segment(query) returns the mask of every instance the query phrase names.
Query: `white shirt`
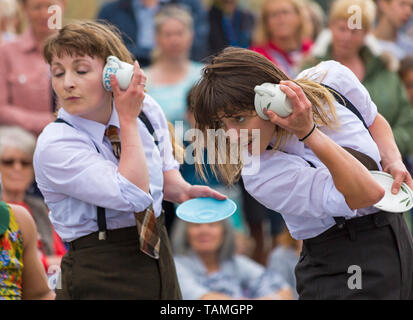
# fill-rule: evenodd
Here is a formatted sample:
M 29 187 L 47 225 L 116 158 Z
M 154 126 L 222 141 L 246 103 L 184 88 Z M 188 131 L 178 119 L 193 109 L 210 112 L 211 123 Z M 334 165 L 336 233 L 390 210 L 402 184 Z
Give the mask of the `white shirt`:
M 242 175 L 246 190 L 256 199 L 266 207 L 281 213 L 292 236 L 296 239 L 305 239 L 315 237 L 328 229 L 335 224 L 333 216 L 343 216 L 347 219 L 379 211 L 373 207 L 355 210 L 351 210 L 346 203 L 343 195 L 336 189 L 331 174 L 325 166 L 305 144 L 298 141 L 297 136 L 293 136 L 281 150 L 274 152 L 270 150 L 259 156 L 249 158 L 259 162 L 259 171 L 255 174 L 248 174 L 248 165 L 243 168 Z M 323 83 L 336 90 L 346 97 L 360 112 L 368 127 L 372 124 L 377 114 L 377 107 L 372 101 L 367 91 L 350 69 L 334 61 L 326 61 L 299 74 L 296 78 L 304 78 Z M 336 101 L 336 111 L 340 125 L 336 131 L 323 127 L 318 128 L 341 146 L 348 147 L 361 152 L 371 157 L 380 166 L 380 156 L 377 146 L 360 120 L 352 112 Z M 312 168 L 307 161 L 313 163 L 316 168 Z
M 166 119 L 160 107 L 150 96 L 146 95 L 143 104 L 143 110 L 150 121 L 161 143 L 159 145 L 162 152 L 157 148 L 152 137 L 142 121 L 138 119 L 138 125 L 146 157 L 150 180 L 150 194 L 143 191 L 120 174 L 118 170 L 118 161 L 113 153 L 111 143 L 104 133 L 109 124 L 119 127 L 118 111 L 114 108 L 109 122 L 107 126 L 100 123 L 69 114 L 63 108 L 59 110 L 58 117 L 70 123 L 73 127 L 63 123 L 50 123 L 39 136 L 34 156 L 34 165 L 36 180 L 50 210 L 50 219 L 56 231 L 63 240 L 69 242 L 98 230 L 97 221 L 97 205 L 106 208 L 107 229 L 117 229 L 136 225 L 133 213 L 142 211 L 152 203 L 157 217 L 161 214 L 163 195 L 163 171 L 178 169 L 180 164 L 173 159 Z

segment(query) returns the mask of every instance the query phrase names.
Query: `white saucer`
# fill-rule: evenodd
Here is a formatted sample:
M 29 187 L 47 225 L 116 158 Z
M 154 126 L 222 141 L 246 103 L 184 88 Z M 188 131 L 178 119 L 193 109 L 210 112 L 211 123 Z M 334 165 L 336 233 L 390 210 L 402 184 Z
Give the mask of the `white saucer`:
M 388 212 L 396 212 L 394 213 L 404 212 L 410 210 L 413 206 L 413 193 L 411 189 L 406 185 L 408 184 L 403 183 L 398 193 L 395 195 L 391 193 L 391 187 L 394 181 L 393 177 L 389 174 L 385 172 L 377 171 L 370 171 L 373 176 L 378 183 L 385 189 L 385 193 L 384 197 L 377 203 L 373 206 L 379 209 Z

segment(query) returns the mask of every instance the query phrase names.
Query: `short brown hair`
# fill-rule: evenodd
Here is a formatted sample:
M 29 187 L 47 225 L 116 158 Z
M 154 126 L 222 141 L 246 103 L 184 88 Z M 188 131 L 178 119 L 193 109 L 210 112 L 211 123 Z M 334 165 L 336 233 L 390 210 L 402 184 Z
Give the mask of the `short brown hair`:
M 115 27 L 102 21 L 80 21 L 68 24 L 61 29 L 57 34 L 50 37 L 46 42 L 43 49 L 43 55 L 46 61 L 51 64 L 54 56 L 61 57 L 65 55 L 74 56 L 83 56 L 87 55 L 91 57 L 97 57 L 105 61 L 108 56 L 112 55 L 117 57 L 122 61 L 133 64 L 134 59 L 122 41 L 119 30 Z

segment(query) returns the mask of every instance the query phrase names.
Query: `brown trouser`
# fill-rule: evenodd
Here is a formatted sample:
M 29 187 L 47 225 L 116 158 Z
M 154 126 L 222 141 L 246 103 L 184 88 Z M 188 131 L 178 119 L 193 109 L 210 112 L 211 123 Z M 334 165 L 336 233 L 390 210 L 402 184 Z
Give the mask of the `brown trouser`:
M 181 295 L 169 240 L 164 223 L 163 213 L 156 221 L 160 232 L 161 241 L 160 256 L 158 260 L 151 258 L 139 250 L 139 240 L 136 226 L 107 231 L 107 240 L 98 240 L 98 231 L 69 243 L 70 248 L 62 260 L 61 266 L 62 276 L 62 288 L 56 290 L 56 300 L 79 299 L 181 299 Z

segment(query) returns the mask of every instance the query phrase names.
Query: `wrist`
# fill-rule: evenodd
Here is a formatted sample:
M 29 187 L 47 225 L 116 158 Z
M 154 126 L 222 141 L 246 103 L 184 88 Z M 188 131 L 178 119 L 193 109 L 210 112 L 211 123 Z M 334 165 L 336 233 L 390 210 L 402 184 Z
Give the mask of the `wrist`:
M 305 142 L 305 140 L 306 140 L 315 132 L 317 127 L 315 123 L 313 123 L 313 125 L 310 130 L 307 131 L 303 133 L 297 135 L 297 138 L 298 136 L 300 142 Z

